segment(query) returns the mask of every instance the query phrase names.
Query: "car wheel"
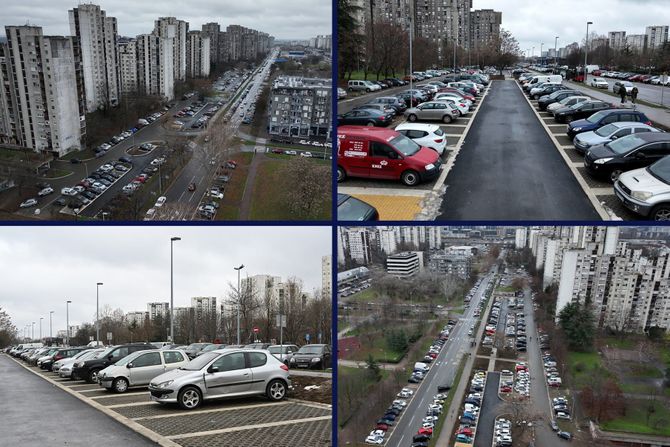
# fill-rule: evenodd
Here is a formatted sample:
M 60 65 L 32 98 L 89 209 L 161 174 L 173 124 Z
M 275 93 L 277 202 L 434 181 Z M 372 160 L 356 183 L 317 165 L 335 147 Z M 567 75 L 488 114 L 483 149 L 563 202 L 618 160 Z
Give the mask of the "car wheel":
M 374 127 L 375 125 L 376 124 L 372 121 L 369 122 L 365 125 L 368 127 Z
M 370 93 L 372 91 L 368 88 L 366 88 L 366 93 Z
M 90 370 L 87 380 L 87 382 L 92 383 L 97 383 L 97 379 L 99 370 L 95 369 L 91 371 Z
M 405 185 L 410 186 L 415 186 L 419 181 L 419 176 L 417 172 L 412 170 L 404 171 L 401 177 L 401 180 Z
M 128 380 L 122 377 L 121 377 L 114 379 L 112 386 L 114 391 L 118 393 L 123 393 L 127 391 L 128 387 Z
M 280 401 L 285 397 L 286 393 L 286 385 L 283 381 L 279 380 L 272 380 L 268 385 L 266 391 L 267 396 L 270 400 L 275 401 Z
M 202 399 L 202 395 L 199 389 L 192 386 L 188 386 L 182 389 L 181 389 L 178 395 L 178 403 L 181 408 L 187 410 L 191 410 L 196 408 L 201 405 Z
M 653 220 L 658 221 L 670 221 L 670 204 L 661 204 L 654 208 L 650 216 Z
M 610 175 L 610 181 L 614 184 L 622 173 L 622 171 L 620 170 L 614 170 Z
M 445 115 L 442 120 L 444 122 L 442 123 L 448 124 L 452 122 L 452 117 L 449 115 Z
M 338 166 L 337 171 L 337 182 L 341 182 L 345 180 L 346 178 L 346 173 L 344 169 L 342 167 Z
M 417 116 L 413 114 L 411 114 L 408 116 L 408 120 L 411 122 L 415 122 L 417 120 Z

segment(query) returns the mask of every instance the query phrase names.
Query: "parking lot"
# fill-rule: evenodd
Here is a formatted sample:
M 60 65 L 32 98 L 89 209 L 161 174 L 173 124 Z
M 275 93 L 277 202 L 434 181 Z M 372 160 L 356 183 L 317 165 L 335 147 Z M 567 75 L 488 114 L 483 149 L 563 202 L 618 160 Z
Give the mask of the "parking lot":
M 156 445 L 148 442 L 147 438 L 166 446 L 257 446 L 331 445 L 331 405 L 289 398 L 278 402 L 271 402 L 264 398 L 233 399 L 208 403 L 193 411 L 180 410 L 177 406 L 163 405 L 150 401 L 147 388 L 134 388 L 123 394 L 111 393 L 97 385 L 63 378 L 34 366 L 26 366 L 3 353 L 0 357 L 0 367 L 12 375 L 11 386 L 25 390 L 20 400 L 34 408 L 40 408 L 43 395 L 31 394 L 32 388 L 39 389 L 50 383 L 57 402 L 48 401 L 54 414 L 78 414 L 77 420 L 88 422 L 80 425 L 96 424 L 93 428 L 106 436 L 109 441 L 99 445 Z M 51 436 L 66 436 L 69 440 L 68 445 L 92 445 L 90 438 L 69 439 L 69 431 L 62 431 Z M 15 439 L 26 439 L 17 430 L 18 426 L 6 426 L 2 431 Z M 34 380 L 33 373 L 43 378 L 45 382 Z M 70 400 L 68 394 L 75 397 L 79 401 Z M 87 439 L 81 444 L 76 443 L 81 439 Z M 65 399 L 68 405 L 60 403 Z

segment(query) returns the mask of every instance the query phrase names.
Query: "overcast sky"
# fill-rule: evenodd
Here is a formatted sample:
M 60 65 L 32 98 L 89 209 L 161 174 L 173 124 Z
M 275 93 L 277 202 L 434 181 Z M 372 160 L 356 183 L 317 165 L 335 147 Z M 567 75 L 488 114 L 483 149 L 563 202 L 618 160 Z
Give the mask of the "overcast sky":
M 332 253 L 331 227 L 116 227 L 67 226 L 63 227 L 0 227 L 0 269 L 2 280 L 0 292 L 0 306 L 7 311 L 21 334 L 25 325 L 35 321 L 35 338 L 38 334 L 39 317 L 44 317 L 42 335 L 48 335 L 50 310 L 54 310 L 53 333 L 65 328 L 66 314 L 65 301 L 70 299 L 70 324 L 94 321 L 96 305 L 96 282 L 105 283 L 100 288 L 100 307 L 107 304 L 125 311 L 146 311 L 146 302 L 170 302 L 170 237 L 179 236 L 183 240 L 174 242 L 174 306 L 188 306 L 192 296 L 227 296 L 230 291 L 229 282 L 237 285 L 237 273 L 233 268 L 243 264 L 242 277 L 263 274 L 302 278 L 306 292 L 321 287 L 321 257 Z
M 670 25 L 670 0 L 556 0 L 552 1 L 532 0 L 473 0 L 473 9 L 493 9 L 502 12 L 502 26 L 512 32 L 519 42 L 522 52 L 535 46 L 535 56 L 539 55 L 541 43 L 544 42 L 544 49 L 553 48 L 555 36 L 559 36 L 558 48 L 574 42 L 580 42 L 585 38 L 587 21 L 593 22 L 589 29 L 605 36 L 610 31 L 625 31 L 629 34 L 644 34 L 646 26 L 655 25 Z
M 223 29 L 232 23 L 268 33 L 279 39 L 305 39 L 332 32 L 332 0 L 200 0 L 196 1 L 176 0 L 145 1 L 135 0 L 100 0 L 93 3 L 101 6 L 108 16 L 117 18 L 118 30 L 120 35 L 131 37 L 152 31 L 155 19 L 162 16 L 173 16 L 190 23 L 189 30 L 200 30 L 203 23 L 218 22 Z M 4 29 L 5 25 L 23 25 L 27 22 L 44 28 L 44 35 L 70 35 L 68 11 L 80 3 L 75 0 L 23 0 L 3 2 L 0 17 L 1 35 L 5 35 Z

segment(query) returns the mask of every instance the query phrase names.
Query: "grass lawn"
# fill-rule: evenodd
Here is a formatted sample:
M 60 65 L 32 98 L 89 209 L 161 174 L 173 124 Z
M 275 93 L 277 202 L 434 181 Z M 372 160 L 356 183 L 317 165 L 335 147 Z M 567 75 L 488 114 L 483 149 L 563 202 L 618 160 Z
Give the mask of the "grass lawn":
M 619 431 L 638 433 L 663 436 L 670 436 L 670 426 L 668 422 L 670 419 L 670 409 L 665 402 L 651 402 L 643 400 L 627 400 L 626 405 L 626 416 L 621 418 L 606 422 L 600 425 L 604 430 Z M 648 413 L 647 409 L 652 405 L 653 407 L 653 413 Z M 649 421 L 647 424 L 647 417 Z
M 613 337 L 605 337 L 597 341 L 612 348 L 625 349 L 633 349 L 637 340 L 633 338 L 628 337 L 624 338 L 612 336 Z
M 367 80 L 380 80 L 388 78 L 396 78 L 401 79 L 406 75 L 399 73 L 392 73 L 387 76 L 383 71 L 377 78 L 376 73 L 372 72 L 368 72 L 367 76 Z M 354 71 L 351 76 L 351 80 L 362 80 L 366 79 L 363 71 Z M 346 83 L 346 79 L 340 81 Z
M 631 377 L 642 378 L 660 378 L 665 377 L 663 373 L 652 365 L 636 363 L 632 365 L 632 372 Z
M 643 383 L 620 383 L 620 387 L 622 392 L 632 394 L 648 394 L 654 389 L 651 386 Z
M 593 371 L 601 365 L 600 356 L 595 352 L 591 353 L 573 352 L 569 352 L 568 355 L 569 370 L 572 378 L 572 388 L 581 388 Z M 580 366 L 581 371 L 578 370 L 578 366 Z
M 216 215 L 216 220 L 235 220 L 239 219 L 239 210 L 243 195 L 248 173 L 249 167 L 254 154 L 252 153 L 243 152 L 235 155 L 232 159 L 238 161 L 238 166 L 235 170 L 231 171 L 231 178 L 225 189 L 225 196 Z
M 380 297 L 374 287 L 370 287 L 354 294 L 350 295 L 349 299 L 354 299 L 369 302 L 379 299 Z
M 47 175 L 43 176 L 43 178 L 52 179 L 63 177 L 68 175 L 72 173 L 72 171 L 65 170 L 61 169 L 52 169 Z
M 82 150 L 68 153 L 59 159 L 64 160 L 70 160 L 73 158 L 78 158 L 81 160 L 87 160 L 93 158 L 95 158 L 95 153 L 93 149 L 89 148 L 89 149 Z
M 506 286 L 498 287 L 497 286 L 496 291 L 503 292 L 515 292 L 517 289 L 514 287 L 510 285 L 511 286 Z

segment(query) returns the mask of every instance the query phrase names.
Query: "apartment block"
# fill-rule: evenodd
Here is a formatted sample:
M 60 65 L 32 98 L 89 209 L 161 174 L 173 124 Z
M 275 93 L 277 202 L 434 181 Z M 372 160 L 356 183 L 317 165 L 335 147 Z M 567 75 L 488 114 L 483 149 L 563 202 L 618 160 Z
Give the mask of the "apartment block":
M 300 137 L 308 137 L 312 136 L 330 138 L 332 122 L 331 114 L 332 108 L 332 96 L 331 79 L 326 79 L 291 77 L 280 77 L 275 80 L 270 93 L 268 120 L 269 135 Z
M 143 34 L 136 37 L 137 55 L 137 74 L 138 90 L 140 94 L 147 95 L 158 95 L 168 100 L 174 98 L 174 59 L 173 44 L 174 38 L 165 38 L 152 34 Z
M 470 13 L 471 35 L 470 41 L 472 48 L 482 47 L 500 35 L 500 30 L 502 22 L 502 13 L 490 9 L 474 10 Z
M 631 51 L 639 53 L 646 51 L 647 47 L 647 34 L 638 34 L 636 35 L 628 35 L 626 38 L 626 43 Z
M 4 106 L 0 116 L 1 126 L 5 135 L 2 138 L 4 142 L 21 146 L 37 152 L 52 152 L 59 156 L 81 149 L 82 137 L 85 133 L 85 111 L 80 100 L 81 73 L 75 55 L 76 47 L 71 37 L 43 36 L 41 27 L 31 26 L 6 26 L 7 43 L 1 45 L 0 71 L 3 82 L 0 103 Z
M 146 312 L 142 311 L 136 311 L 132 312 L 125 313 L 126 324 L 140 326 L 144 324 L 146 319 L 148 316 Z
M 165 318 L 169 315 L 170 309 L 170 303 L 166 302 L 151 302 L 147 304 L 147 312 L 150 320 L 154 320 L 156 317 L 160 316 L 161 318 Z
M 201 34 L 202 37 L 208 37 L 210 41 L 210 61 L 215 64 L 219 62 L 219 43 L 220 25 L 214 22 L 210 22 L 202 25 L 202 29 Z
M 108 106 L 117 106 L 119 99 L 119 83 L 117 51 L 117 43 L 118 35 L 116 18 L 106 16 L 105 11 L 101 10 L 100 6 L 92 4 L 81 4 L 69 11 L 70 30 L 78 45 L 84 83 L 86 107 L 87 112 L 92 112 Z
M 472 267 L 472 254 L 458 250 L 453 250 L 449 247 L 443 250 L 433 251 L 428 256 L 428 267 L 430 271 L 452 276 L 456 276 L 462 279 L 469 279 Z
M 371 232 L 369 232 L 367 228 L 361 227 L 354 227 L 352 228 L 342 228 L 342 245 L 345 251 L 343 254 L 346 256 L 346 251 L 348 248 L 348 255 L 351 259 L 360 264 L 367 264 L 370 262 L 372 254 L 371 249 Z
M 191 78 L 208 77 L 210 72 L 210 39 L 208 36 L 204 36 L 200 31 L 189 31 L 187 36 L 186 57 L 186 75 Z
M 626 44 L 626 31 L 610 31 L 608 34 L 608 43 L 610 48 L 617 49 L 622 49 Z
M 138 92 L 139 88 L 138 81 L 138 54 L 137 41 L 134 39 L 118 43 L 119 61 L 119 67 L 120 89 L 122 94 L 132 94 Z
M 164 43 L 170 42 L 170 50 L 172 53 L 173 67 L 173 79 L 176 81 L 182 81 L 186 79 L 186 49 L 187 43 L 188 23 L 173 17 L 161 17 L 155 21 L 153 34 L 162 38 Z
M 664 43 L 668 42 L 668 38 L 669 26 L 647 26 L 645 33 L 647 37 L 647 45 L 650 50 L 654 50 L 662 47 Z
M 217 315 L 220 313 L 220 309 L 217 305 L 217 297 L 191 297 L 191 307 L 193 310 L 196 321 L 201 320 L 206 317 L 210 317 L 213 315 Z
M 386 262 L 386 268 L 389 275 L 405 278 L 414 276 L 423 270 L 423 254 L 420 252 L 403 252 L 387 257 Z

